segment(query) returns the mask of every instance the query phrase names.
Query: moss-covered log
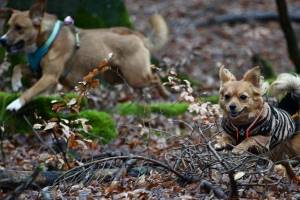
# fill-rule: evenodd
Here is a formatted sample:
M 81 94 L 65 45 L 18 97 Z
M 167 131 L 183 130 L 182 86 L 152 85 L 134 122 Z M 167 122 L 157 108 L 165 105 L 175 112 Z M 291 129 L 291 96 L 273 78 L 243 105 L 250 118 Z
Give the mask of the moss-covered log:
M 47 96 L 49 97 L 41 96 L 36 98 L 16 113 L 9 112 L 5 109 L 8 104 L 12 101 L 18 97 L 19 95 L 0 92 L 0 119 L 1 125 L 3 124 L 6 133 L 10 134 L 15 133 L 23 133 L 23 134 L 32 132 L 32 128 L 30 124 L 28 124 L 24 118 L 24 116 L 33 124 L 38 121 L 35 116 L 39 116 L 45 120 L 53 118 L 73 119 L 80 118 L 85 118 L 90 121 L 88 122 L 92 127 L 89 133 L 84 133 L 82 130 L 82 135 L 88 138 L 93 139 L 98 139 L 106 143 L 113 139 L 117 136 L 117 133 L 114 121 L 110 115 L 104 112 L 100 112 L 92 110 L 84 110 L 77 114 L 71 113 L 59 113 L 52 111 L 52 101 L 55 100 L 62 101 L 61 97 L 55 96 Z M 65 98 L 69 99 L 73 98 L 75 94 L 68 94 Z M 82 104 L 83 108 L 86 106 Z

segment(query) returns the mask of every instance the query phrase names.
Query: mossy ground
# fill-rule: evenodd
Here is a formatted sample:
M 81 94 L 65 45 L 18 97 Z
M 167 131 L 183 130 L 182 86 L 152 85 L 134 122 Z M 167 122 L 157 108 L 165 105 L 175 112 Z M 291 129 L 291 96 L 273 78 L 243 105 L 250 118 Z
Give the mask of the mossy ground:
M 155 113 L 162 114 L 168 117 L 176 116 L 184 114 L 187 110 L 188 106 L 188 104 L 184 103 L 158 103 L 148 104 L 128 103 L 122 103 L 124 104 L 119 104 L 117 107 L 117 111 L 122 115 L 128 115 L 145 116 L 149 115 L 151 113 Z
M 92 139 L 100 139 L 102 142 L 107 143 L 117 137 L 116 125 L 115 122 L 108 113 L 95 111 L 96 110 L 86 110 L 79 113 L 79 116 L 88 119 L 90 124 L 92 124 L 92 130 L 87 134 L 85 134 L 86 137 Z
M 24 134 L 32 132 L 32 125 L 38 121 L 35 116 L 39 116 L 43 119 L 47 120 L 53 118 L 74 119 L 81 118 L 85 118 L 89 120 L 89 123 L 92 127 L 89 133 L 80 132 L 85 137 L 91 139 L 96 139 L 102 142 L 106 143 L 117 137 L 117 132 L 115 122 L 109 113 L 105 112 L 101 112 L 94 110 L 86 110 L 87 106 L 87 102 L 85 99 L 82 104 L 82 111 L 77 114 L 65 112 L 57 113 L 52 110 L 52 101 L 55 100 L 60 101 L 64 100 L 67 101 L 77 96 L 73 93 L 68 93 L 62 98 L 58 96 L 38 96 L 16 113 L 9 112 L 5 110 L 7 105 L 19 96 L 18 94 L 12 94 L 0 92 L 0 119 L 1 125 L 5 127 L 5 132 L 11 134 L 16 133 L 20 133 Z M 170 117 L 180 116 L 181 115 L 188 111 L 188 103 L 177 103 L 163 102 L 161 103 L 142 104 L 138 103 L 125 103 L 117 105 L 116 110 L 122 115 L 133 115 L 141 117 L 145 117 L 153 113 L 161 114 Z M 211 96 L 209 97 L 201 98 L 202 101 L 210 101 L 213 103 L 218 103 L 218 96 Z M 30 124 L 24 119 L 26 118 L 29 120 Z
M 188 108 L 189 104 L 187 103 L 176 103 L 166 102 L 160 103 L 142 104 L 130 102 L 131 103 L 124 103 L 117 105 L 116 109 L 119 114 L 124 115 L 133 115 L 142 117 L 144 116 L 148 116 L 152 113 L 155 113 L 164 115 L 168 117 L 172 117 L 179 116 L 183 114 L 188 111 Z M 211 95 L 213 96 L 201 97 L 200 100 L 202 102 L 210 102 L 213 104 L 218 104 L 219 98 L 217 95 Z
M 217 95 L 213 95 L 209 96 L 201 97 L 200 100 L 204 102 L 211 102 L 213 104 L 218 104 L 219 100 L 219 96 Z
M 88 110 L 82 110 L 79 114 L 61 113 L 57 113 L 51 110 L 52 106 L 51 102 L 54 100 L 62 101 L 62 98 L 57 96 L 41 96 L 36 98 L 23 108 L 16 113 L 9 112 L 5 109 L 8 104 L 19 96 L 16 94 L 12 94 L 0 92 L 0 117 L 1 125 L 3 125 L 6 133 L 20 133 L 24 134 L 32 132 L 32 126 L 37 120 L 34 115 L 41 116 L 42 119 L 60 118 L 69 119 L 81 118 L 85 118 L 89 120 L 89 124 L 93 127 L 91 131 L 87 134 L 82 131 L 82 135 L 88 138 L 93 139 L 98 139 L 103 142 L 108 142 L 117 136 L 117 133 L 114 120 L 112 118 L 108 113 L 101 112 Z M 65 99 L 70 99 L 75 96 L 74 92 L 66 95 Z M 24 119 L 27 118 L 30 124 Z

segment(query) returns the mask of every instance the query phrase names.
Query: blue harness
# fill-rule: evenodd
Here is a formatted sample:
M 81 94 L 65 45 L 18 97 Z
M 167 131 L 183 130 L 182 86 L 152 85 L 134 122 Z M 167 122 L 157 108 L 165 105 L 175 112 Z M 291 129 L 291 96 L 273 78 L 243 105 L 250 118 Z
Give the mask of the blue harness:
M 54 41 L 58 35 L 60 31 L 62 26 L 62 22 L 58 20 L 55 24 L 53 30 L 48 39 L 43 45 L 34 52 L 32 53 L 27 54 L 27 59 L 31 67 L 31 70 L 35 72 L 37 72 L 39 69 L 40 71 L 40 63 L 43 57 L 48 53 L 49 49 Z

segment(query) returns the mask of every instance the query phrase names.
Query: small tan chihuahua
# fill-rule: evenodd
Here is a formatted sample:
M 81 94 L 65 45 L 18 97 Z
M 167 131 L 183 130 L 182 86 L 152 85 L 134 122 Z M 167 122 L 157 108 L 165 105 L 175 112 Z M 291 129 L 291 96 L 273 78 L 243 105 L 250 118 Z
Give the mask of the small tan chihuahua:
M 221 149 L 226 147 L 231 144 L 238 144 L 232 149 L 233 153 L 240 154 L 246 151 L 250 151 L 255 150 L 261 153 L 266 150 L 269 151 L 270 158 L 274 161 L 280 161 L 284 160 L 285 156 L 294 157 L 300 156 L 300 135 L 297 131 L 293 120 L 290 114 L 283 110 L 272 106 L 265 102 L 263 98 L 262 80 L 259 67 L 252 68 L 246 72 L 241 80 L 237 80 L 235 76 L 228 70 L 221 66 L 219 73 L 220 81 L 220 106 L 223 111 L 222 129 L 226 132 L 222 136 L 217 138 L 216 148 Z M 270 87 L 273 93 L 280 93 L 280 91 L 286 91 L 285 95 L 288 93 L 293 93 L 295 88 L 300 89 L 300 78 L 296 79 L 294 77 L 294 82 L 290 82 L 292 74 L 290 78 L 281 79 L 281 75 Z M 285 167 L 290 178 L 299 182 L 300 178 L 294 173 L 288 162 L 281 162 Z
M 161 84 L 159 77 L 152 73 L 150 58 L 150 52 L 160 48 L 167 42 L 168 28 L 163 18 L 159 15 L 153 15 L 150 20 L 154 31 L 153 38 L 147 38 L 140 33 L 134 31 L 123 27 L 119 27 L 103 29 L 80 29 L 73 26 L 67 25 L 57 19 L 55 15 L 45 13 L 46 0 L 37 0 L 37 2 L 31 7 L 29 11 L 21 11 L 5 8 L 0 9 L 0 17 L 9 18 L 8 22 L 9 28 L 6 34 L 1 37 L 0 42 L 6 48 L 9 53 L 26 53 L 32 70 L 41 72 L 42 76 L 33 86 L 20 95 L 21 96 L 7 106 L 7 110 L 16 111 L 29 102 L 32 98 L 60 83 L 67 87 L 74 87 L 77 82 L 111 53 L 114 53 L 111 62 L 111 68 L 102 74 L 102 78 L 109 83 L 116 84 L 127 82 L 131 86 L 135 88 L 140 88 L 151 85 L 155 86 L 163 97 L 168 96 L 168 92 Z M 21 86 L 20 73 L 28 74 L 28 66 L 19 65 L 14 68 L 12 80 L 14 90 L 18 90 Z

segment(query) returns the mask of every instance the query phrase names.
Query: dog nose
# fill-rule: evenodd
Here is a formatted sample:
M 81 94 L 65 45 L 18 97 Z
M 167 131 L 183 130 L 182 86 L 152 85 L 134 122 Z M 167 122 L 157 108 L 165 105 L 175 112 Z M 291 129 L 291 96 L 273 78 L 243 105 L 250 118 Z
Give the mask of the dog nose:
M 6 45 L 7 47 L 7 39 L 6 35 L 5 35 L 1 37 L 0 40 L 0 44 L 5 47 Z
M 229 108 L 231 111 L 235 111 L 236 107 L 236 105 L 235 104 L 231 104 L 230 106 L 229 104 Z

